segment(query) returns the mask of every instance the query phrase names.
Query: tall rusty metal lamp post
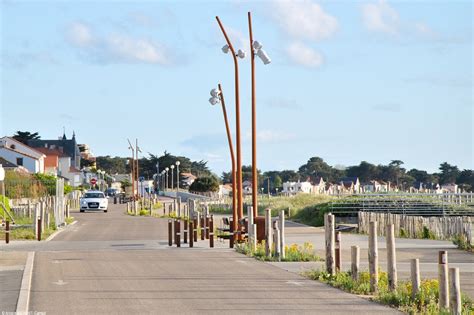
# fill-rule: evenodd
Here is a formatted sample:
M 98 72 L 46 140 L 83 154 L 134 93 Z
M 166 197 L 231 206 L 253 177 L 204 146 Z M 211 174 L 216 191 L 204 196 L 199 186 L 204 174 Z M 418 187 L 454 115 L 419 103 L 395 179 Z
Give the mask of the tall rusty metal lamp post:
M 242 167 L 241 144 L 240 119 L 240 106 L 239 83 L 238 58 L 245 58 L 245 52 L 239 48 L 237 54 L 218 16 L 215 17 L 223 34 L 227 43 L 221 50 L 225 53 L 231 52 L 234 61 L 235 83 L 235 92 L 236 124 L 236 175 L 237 197 L 237 214 L 239 222 L 243 218 L 242 181 Z M 240 233 L 239 238 L 240 240 Z
M 225 105 L 224 96 L 222 89 L 221 84 L 218 84 L 218 89 L 211 90 L 211 97 L 209 101 L 212 105 L 216 105 L 217 103 L 221 103 L 227 135 L 230 154 L 232 166 L 232 206 L 233 212 L 232 233 L 236 233 L 234 232 L 237 231 L 237 222 L 236 217 L 237 219 L 236 196 L 236 181 L 235 158 L 233 145 L 231 133 L 230 129 Z
M 271 60 L 263 49 L 261 43 L 253 39 L 251 12 L 248 12 L 248 23 L 249 29 L 250 49 L 251 71 L 251 89 L 252 111 L 252 118 L 251 122 L 252 128 L 252 196 L 253 214 L 254 218 L 258 216 L 258 184 L 257 163 L 256 124 L 256 100 L 255 77 L 255 56 L 257 56 L 262 60 L 265 65 L 269 64 Z

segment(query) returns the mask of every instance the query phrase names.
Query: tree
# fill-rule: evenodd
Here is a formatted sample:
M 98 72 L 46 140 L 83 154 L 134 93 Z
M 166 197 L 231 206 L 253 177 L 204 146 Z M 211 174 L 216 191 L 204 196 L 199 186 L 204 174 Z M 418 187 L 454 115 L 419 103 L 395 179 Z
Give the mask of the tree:
M 347 176 L 352 177 L 358 177 L 359 179 L 362 183 L 366 183 L 370 181 L 371 180 L 378 179 L 379 174 L 377 166 L 372 164 L 365 161 L 363 161 L 357 166 L 351 166 L 346 169 L 346 172 Z
M 35 140 L 40 139 L 40 136 L 38 132 L 30 133 L 32 132 L 24 131 L 17 131 L 13 136 L 14 139 L 25 144 L 30 140 Z
M 217 192 L 219 189 L 219 184 L 218 179 L 214 176 L 205 176 L 203 177 L 199 177 L 193 182 L 189 188 L 190 191 L 201 192 Z
M 128 160 L 129 159 L 121 157 L 115 156 L 117 157 L 105 156 L 98 156 L 100 157 L 96 157 L 96 165 L 97 169 L 100 169 L 106 171 L 106 173 L 111 174 L 123 174 L 130 173 L 130 169 L 127 164 Z
M 457 166 L 455 166 L 451 165 L 446 162 L 440 164 L 439 170 L 441 171 L 439 175 L 440 177 L 440 183 L 443 184 L 455 183 L 457 178 L 459 174 L 459 170 Z
M 456 183 L 464 190 L 472 192 L 474 192 L 474 171 L 472 170 L 465 169 L 459 173 Z

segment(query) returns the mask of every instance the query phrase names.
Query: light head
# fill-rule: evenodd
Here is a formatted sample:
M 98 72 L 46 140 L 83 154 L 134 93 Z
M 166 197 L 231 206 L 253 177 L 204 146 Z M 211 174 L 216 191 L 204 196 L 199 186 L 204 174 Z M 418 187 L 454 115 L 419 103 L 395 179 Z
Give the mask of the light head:
M 262 49 L 258 49 L 256 53 L 256 54 L 262 61 L 265 65 L 270 64 L 271 62 L 271 60 L 267 53 Z
M 222 47 L 222 51 L 226 54 L 228 53 L 230 49 L 229 45 L 225 44 L 227 45 L 225 45 Z
M 244 59 L 246 55 L 245 51 L 241 49 L 239 49 L 237 53 L 237 56 L 242 59 Z
M 178 167 L 180 165 L 180 161 L 176 161 L 177 162 L 175 163 Z
M 254 50 L 258 50 L 262 48 L 263 46 L 261 43 L 255 40 L 252 45 Z

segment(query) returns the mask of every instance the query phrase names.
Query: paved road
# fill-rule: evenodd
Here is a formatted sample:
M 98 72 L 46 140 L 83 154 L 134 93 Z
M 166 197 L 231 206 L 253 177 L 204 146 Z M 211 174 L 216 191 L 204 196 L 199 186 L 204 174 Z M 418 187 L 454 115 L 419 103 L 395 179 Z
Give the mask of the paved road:
M 12 251 L 36 250 L 30 304 L 30 311 L 45 311 L 49 314 L 110 313 L 207 313 L 246 313 L 250 314 L 275 313 L 324 313 L 341 314 L 349 312 L 363 314 L 398 313 L 391 309 L 329 287 L 321 283 L 306 279 L 277 267 L 248 258 L 226 248 L 226 244 L 218 244 L 218 248 L 208 249 L 208 242 L 198 242 L 196 248 L 167 248 L 167 220 L 155 218 L 125 216 L 123 207 L 112 205 L 109 213 L 73 213 L 78 222 L 47 243 L 17 242 L 1 249 Z

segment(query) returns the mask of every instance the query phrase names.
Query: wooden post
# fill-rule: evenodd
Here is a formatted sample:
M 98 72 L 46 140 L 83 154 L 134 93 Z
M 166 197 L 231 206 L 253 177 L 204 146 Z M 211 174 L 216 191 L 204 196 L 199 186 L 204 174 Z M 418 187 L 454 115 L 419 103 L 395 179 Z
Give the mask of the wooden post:
M 456 315 L 461 315 L 462 310 L 461 293 L 460 285 L 459 268 L 449 268 L 450 290 L 451 294 L 450 296 L 451 314 Z
M 341 232 L 339 231 L 337 231 L 335 235 L 336 236 L 335 251 L 335 263 L 336 271 L 340 272 L 341 270 Z
M 357 281 L 359 276 L 360 256 L 360 250 L 359 246 L 351 246 L 351 275 L 353 280 L 356 281 Z
M 169 246 L 172 246 L 173 244 L 173 234 L 172 229 L 173 231 L 172 224 L 172 220 L 168 220 L 168 234 Z
M 183 233 L 184 231 L 183 243 L 185 243 L 186 245 L 188 238 L 188 220 L 186 217 L 183 222 Z
M 326 269 L 329 274 L 334 275 L 335 273 L 335 218 L 330 212 L 325 215 L 325 238 L 326 260 Z
M 194 216 L 193 220 L 194 222 L 193 221 L 193 226 L 192 233 L 193 233 L 192 237 L 194 242 L 197 242 L 198 238 L 197 227 L 198 229 L 198 221 L 197 216 Z
M 45 222 L 46 220 L 45 225 L 45 229 L 49 229 L 50 227 L 50 212 L 48 211 L 46 211 L 45 218 L 46 219 Z
M 208 213 L 205 218 L 205 233 L 206 239 L 209 239 L 210 237 L 210 226 L 209 228 L 210 223 L 210 219 Z
M 275 222 L 274 230 L 273 231 L 274 235 L 275 253 L 275 257 L 279 260 L 277 261 L 281 261 L 281 254 L 280 233 L 277 222 Z
M 285 214 L 284 210 L 282 210 L 280 211 L 279 220 L 280 240 L 280 254 L 282 259 L 284 260 L 286 258 L 285 245 L 286 247 L 285 238 Z
M 251 244 L 253 252 L 255 249 L 256 251 L 257 245 L 257 226 L 254 222 L 254 225 L 253 223 L 251 227 L 252 231 L 252 234 L 255 236 L 252 238 L 252 242 Z
M 8 220 L 6 220 L 5 225 L 5 243 L 8 244 L 9 244 L 10 236 L 10 221 Z
M 449 297 L 448 274 L 448 251 L 439 251 L 439 259 L 438 264 L 439 262 L 438 269 L 439 273 L 438 277 L 439 283 L 439 309 L 449 309 Z
M 411 262 L 411 272 L 412 292 L 412 299 L 415 299 L 420 290 L 420 276 L 419 263 L 419 259 L 412 259 Z
M 386 227 L 386 236 L 387 258 L 388 284 L 389 291 L 395 291 L 397 286 L 397 276 L 396 255 L 395 238 L 394 229 L 394 225 L 389 223 Z
M 177 237 L 176 242 L 177 247 L 180 247 L 181 245 L 181 226 L 180 228 L 181 223 L 180 219 L 177 219 L 176 222 L 177 226 L 176 224 L 177 229 L 176 236 Z
M 38 241 L 41 241 L 42 227 L 42 221 L 41 223 L 42 219 L 40 218 L 38 218 L 37 221 L 37 229 L 38 233 L 37 237 Z
M 31 206 L 31 202 L 29 199 L 27 203 L 28 211 L 28 218 L 31 218 L 32 216 Z
M 372 220 L 369 224 L 369 243 L 368 258 L 369 262 L 370 284 L 370 292 L 377 292 L 378 288 L 378 253 L 377 230 L 377 222 Z
M 205 226 L 205 221 L 203 216 L 201 216 L 200 224 L 201 236 L 201 240 L 204 240 L 205 238 L 205 229 L 204 224 Z
M 39 203 L 36 203 L 34 209 L 34 214 L 33 221 L 35 237 L 37 240 L 38 236 L 38 226 L 39 208 Z
M 265 221 L 266 249 L 265 247 L 267 257 L 271 257 L 272 253 L 272 227 L 272 223 L 271 209 L 266 208 L 268 209 L 265 209 Z
M 214 222 L 213 215 L 211 215 L 209 222 L 208 229 L 210 245 L 210 248 L 213 248 L 214 246 Z
M 247 212 L 248 220 L 247 224 L 248 230 L 248 238 L 247 238 L 249 246 L 253 252 L 252 243 L 253 245 L 253 239 L 255 236 L 253 232 L 253 225 L 254 221 L 253 214 L 253 207 L 251 206 L 247 206 Z
M 193 233 L 194 229 L 194 223 L 192 219 L 189 223 L 190 236 L 189 239 L 189 247 L 192 248 L 194 243 L 194 237 Z

